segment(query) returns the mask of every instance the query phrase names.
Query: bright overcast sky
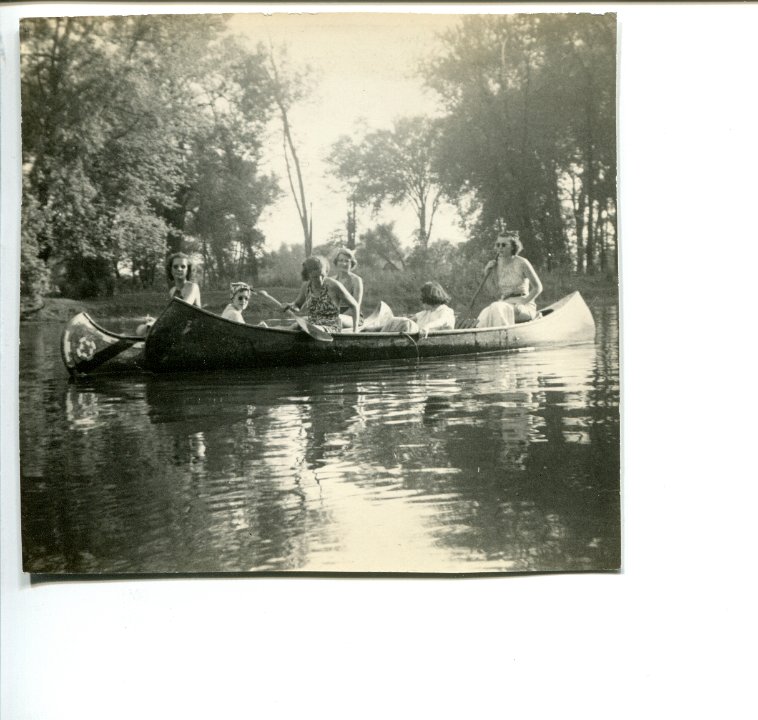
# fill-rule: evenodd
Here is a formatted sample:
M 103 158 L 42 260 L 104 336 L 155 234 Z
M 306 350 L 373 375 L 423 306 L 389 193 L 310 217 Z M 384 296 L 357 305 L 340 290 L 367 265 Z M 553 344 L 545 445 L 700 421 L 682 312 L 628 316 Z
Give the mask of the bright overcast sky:
M 415 71 L 420 58 L 430 53 L 437 43 L 436 34 L 453 26 L 459 19 L 450 15 L 428 14 L 295 13 L 272 15 L 255 14 L 235 15 L 232 24 L 232 31 L 253 43 L 270 41 L 277 47 L 286 42 L 292 65 L 310 66 L 316 79 L 313 94 L 290 114 L 305 179 L 306 192 L 313 205 L 314 246 L 324 242 L 334 230 L 344 229 L 347 209 L 345 193 L 334 178 L 328 175 L 324 159 L 339 135 L 354 133 L 358 121 L 362 118 L 370 129 L 391 127 L 393 120 L 404 115 L 436 114 L 437 106 L 434 94 L 425 90 Z M 267 247 L 272 250 L 282 243 L 302 243 L 302 233 L 293 200 L 288 188 L 282 154 L 280 124 L 267 145 L 266 165 L 277 173 L 287 194 L 261 217 L 260 227 L 267 236 Z M 416 222 L 413 212 L 384 207 L 373 219 L 368 209 L 358 212 L 358 233 L 379 222 L 396 221 L 396 233 L 404 244 L 409 244 Z M 454 208 L 440 207 L 431 238 L 462 239 Z

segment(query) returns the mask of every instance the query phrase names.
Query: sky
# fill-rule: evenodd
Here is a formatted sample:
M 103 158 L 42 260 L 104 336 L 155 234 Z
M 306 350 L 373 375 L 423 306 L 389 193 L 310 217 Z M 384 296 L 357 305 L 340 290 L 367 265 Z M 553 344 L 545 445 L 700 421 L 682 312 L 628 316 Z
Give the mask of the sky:
M 292 110 L 290 118 L 305 179 L 306 193 L 313 207 L 314 246 L 324 242 L 334 230 L 344 230 L 347 210 L 346 194 L 336 179 L 329 175 L 325 159 L 333 143 L 343 134 L 354 135 L 361 120 L 368 129 L 391 128 L 394 120 L 405 115 L 439 115 L 440 108 L 435 94 L 426 88 L 415 73 L 419 60 L 440 44 L 437 35 L 456 24 L 461 17 L 447 14 L 424 14 L 308 13 L 267 15 L 255 13 L 235 15 L 230 25 L 231 31 L 253 45 L 262 42 L 278 47 L 285 43 L 292 66 L 311 67 L 315 80 L 313 94 Z M 302 233 L 298 215 L 287 181 L 281 142 L 281 124 L 275 120 L 266 148 L 265 167 L 278 175 L 286 194 L 263 214 L 259 224 L 267 239 L 266 249 L 275 249 L 283 243 L 302 243 Z M 395 230 L 404 246 L 410 246 L 417 219 L 411 209 L 386 206 L 374 217 L 368 208 L 358 210 L 358 235 L 379 222 L 396 222 Z M 454 206 L 442 205 L 435 217 L 432 239 L 445 238 L 456 242 L 464 239 Z

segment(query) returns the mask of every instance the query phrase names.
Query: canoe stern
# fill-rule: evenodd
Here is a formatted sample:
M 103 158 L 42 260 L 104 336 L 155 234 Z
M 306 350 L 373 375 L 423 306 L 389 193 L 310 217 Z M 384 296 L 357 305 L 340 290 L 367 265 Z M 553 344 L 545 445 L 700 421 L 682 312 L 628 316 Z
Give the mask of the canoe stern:
M 124 335 L 111 332 L 97 325 L 86 312 L 82 312 L 70 319 L 64 328 L 61 337 L 61 353 L 65 367 L 73 378 L 81 374 L 138 371 L 142 368 L 142 355 L 144 348 L 144 337 Z

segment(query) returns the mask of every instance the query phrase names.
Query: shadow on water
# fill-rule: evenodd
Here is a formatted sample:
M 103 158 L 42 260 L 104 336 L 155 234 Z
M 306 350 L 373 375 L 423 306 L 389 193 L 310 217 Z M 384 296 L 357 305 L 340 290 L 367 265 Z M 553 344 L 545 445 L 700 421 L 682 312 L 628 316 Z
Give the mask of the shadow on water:
M 22 339 L 28 361 L 21 373 L 22 530 L 25 569 L 36 572 L 104 573 L 209 572 L 288 570 L 371 572 L 457 572 L 609 569 L 619 565 L 619 458 L 617 317 L 600 317 L 598 342 L 593 346 L 500 355 L 394 363 L 268 369 L 264 371 L 97 380 L 85 384 L 67 385 L 43 332 Z

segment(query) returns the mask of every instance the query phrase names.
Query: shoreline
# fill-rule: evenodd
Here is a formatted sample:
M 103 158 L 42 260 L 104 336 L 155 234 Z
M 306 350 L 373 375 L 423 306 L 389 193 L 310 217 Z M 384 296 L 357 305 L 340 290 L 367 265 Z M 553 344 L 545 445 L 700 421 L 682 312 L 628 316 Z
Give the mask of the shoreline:
M 41 307 L 25 309 L 22 299 L 20 323 L 64 323 L 80 312 L 86 312 L 95 318 L 117 321 L 138 321 L 149 315 L 157 318 L 168 302 L 168 290 L 146 290 L 137 292 L 126 292 L 109 297 L 78 300 L 64 297 L 45 297 Z M 543 276 L 544 289 L 538 300 L 538 306 L 548 305 L 575 290 L 580 291 L 590 308 L 617 306 L 619 302 L 619 288 L 617 280 L 596 276 Z M 373 288 L 367 288 L 364 298 L 362 310 L 365 316 L 382 298 L 398 315 L 413 310 L 418 303 L 417 297 L 396 297 L 391 293 L 382 294 Z M 202 290 L 203 308 L 220 314 L 230 299 L 227 290 Z M 272 317 L 280 312 L 267 303 L 253 296 L 246 314 L 257 321 L 264 317 Z M 299 286 L 270 286 L 265 288 L 273 296 L 282 301 L 291 301 L 299 291 Z M 457 314 L 468 313 L 468 302 L 459 298 L 453 301 L 452 306 Z M 479 299 L 478 305 L 485 306 L 490 300 Z

